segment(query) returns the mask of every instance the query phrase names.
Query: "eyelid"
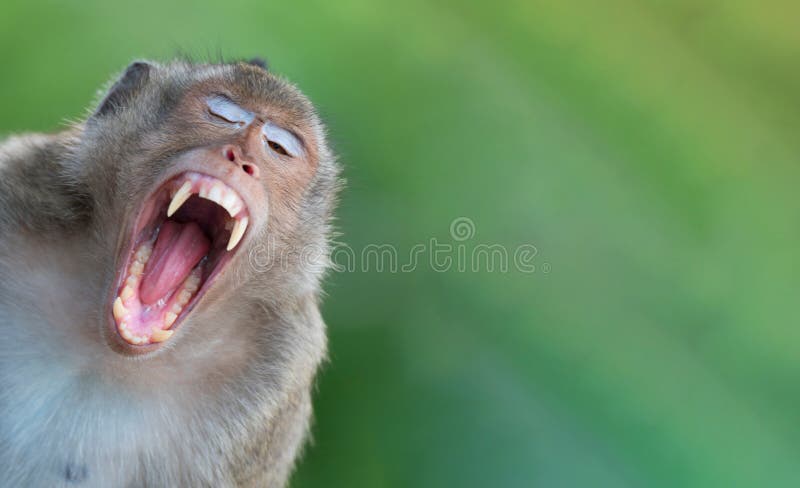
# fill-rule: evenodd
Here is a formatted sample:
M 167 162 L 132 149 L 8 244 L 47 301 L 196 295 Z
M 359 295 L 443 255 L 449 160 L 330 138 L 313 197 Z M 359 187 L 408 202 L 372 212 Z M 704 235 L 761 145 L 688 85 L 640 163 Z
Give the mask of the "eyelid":
M 252 112 L 247 111 L 226 97 L 219 95 L 215 95 L 207 98 L 207 106 L 212 114 L 228 122 L 244 126 L 249 125 L 254 120 L 255 116 Z
M 268 141 L 271 141 L 280 144 L 287 152 L 290 156 L 295 157 L 301 156 L 304 152 L 302 142 L 293 133 L 270 122 L 266 122 L 262 128 L 262 132 Z

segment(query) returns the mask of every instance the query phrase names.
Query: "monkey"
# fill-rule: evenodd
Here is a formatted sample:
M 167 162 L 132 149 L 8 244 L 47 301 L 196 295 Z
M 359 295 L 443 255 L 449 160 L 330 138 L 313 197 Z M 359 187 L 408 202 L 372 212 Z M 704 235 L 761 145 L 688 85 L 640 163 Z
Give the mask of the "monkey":
M 13 135 L 0 145 L 0 487 L 284 487 L 307 440 L 312 413 L 311 398 L 316 375 L 327 354 L 326 328 L 320 312 L 323 279 L 328 269 L 333 216 L 342 182 L 339 163 L 329 143 L 326 129 L 312 102 L 291 83 L 267 70 L 265 63 L 264 62 L 133 61 L 80 120 L 55 133 Z

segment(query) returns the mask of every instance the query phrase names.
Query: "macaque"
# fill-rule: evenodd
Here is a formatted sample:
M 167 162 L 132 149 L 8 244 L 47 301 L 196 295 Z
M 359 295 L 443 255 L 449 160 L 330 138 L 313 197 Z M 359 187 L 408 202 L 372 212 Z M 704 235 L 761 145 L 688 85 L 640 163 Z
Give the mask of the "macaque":
M 304 443 L 311 416 L 310 397 L 316 371 L 326 355 L 325 327 L 319 311 L 321 280 L 328 266 L 330 224 L 340 182 L 338 165 L 327 143 L 324 128 L 310 101 L 294 87 L 256 63 L 205 64 L 177 61 L 166 64 L 135 62 L 114 83 L 86 120 L 53 135 L 34 134 L 9 137 L 0 146 L 0 487 L 184 487 L 285 486 Z

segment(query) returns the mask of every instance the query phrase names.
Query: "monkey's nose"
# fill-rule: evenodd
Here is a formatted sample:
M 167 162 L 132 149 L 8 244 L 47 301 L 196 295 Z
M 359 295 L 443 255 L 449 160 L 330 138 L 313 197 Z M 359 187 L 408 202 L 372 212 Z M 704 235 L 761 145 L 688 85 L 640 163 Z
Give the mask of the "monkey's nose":
M 254 164 L 245 161 L 239 149 L 233 145 L 227 145 L 222 148 L 223 156 L 231 162 L 240 166 L 244 172 L 257 179 L 259 178 L 259 168 Z

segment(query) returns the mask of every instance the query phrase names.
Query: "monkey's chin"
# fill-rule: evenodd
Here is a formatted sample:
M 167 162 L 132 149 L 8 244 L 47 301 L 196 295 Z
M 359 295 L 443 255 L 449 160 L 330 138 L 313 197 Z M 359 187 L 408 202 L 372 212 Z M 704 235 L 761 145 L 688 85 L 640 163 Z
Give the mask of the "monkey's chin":
M 250 219 L 248 208 L 238 193 L 222 181 L 209 175 L 193 172 L 184 172 L 170 179 L 146 200 L 137 217 L 118 270 L 114 296 L 110 307 L 115 331 L 126 347 L 133 347 L 145 352 L 170 339 L 184 319 L 200 300 L 213 281 L 225 268 L 245 237 Z

